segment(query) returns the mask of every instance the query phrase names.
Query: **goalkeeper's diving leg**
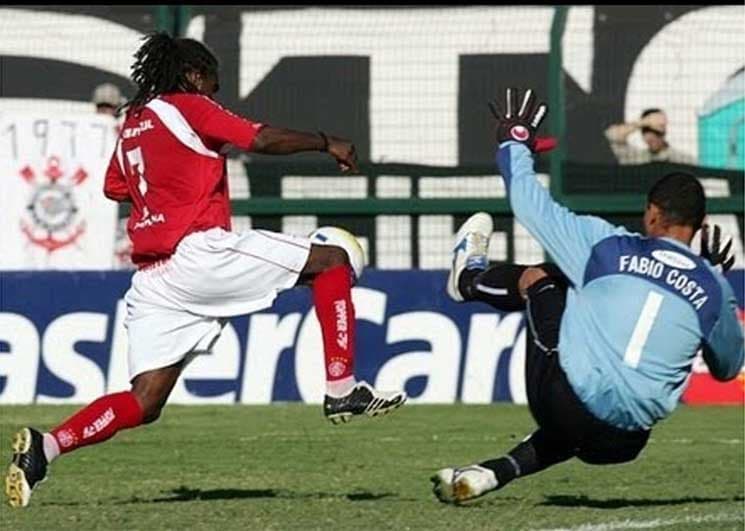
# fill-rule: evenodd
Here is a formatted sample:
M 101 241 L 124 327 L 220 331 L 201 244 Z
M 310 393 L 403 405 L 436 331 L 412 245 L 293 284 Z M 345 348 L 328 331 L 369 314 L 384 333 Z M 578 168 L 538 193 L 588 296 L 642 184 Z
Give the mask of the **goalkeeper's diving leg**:
M 474 293 L 473 300 L 481 300 L 504 311 L 526 309 L 529 325 L 526 346 L 526 385 L 531 412 L 540 426 L 544 422 L 551 427 L 554 412 L 542 407 L 548 393 L 564 391 L 558 373 L 557 354 L 559 324 L 564 306 L 566 287 L 562 274 L 558 279 L 549 275 L 541 268 L 511 265 L 500 265 L 480 272 L 470 272 L 469 282 L 462 282 L 465 298 Z M 572 440 L 554 435 L 563 431 L 539 428 L 504 456 L 463 467 L 450 467 L 439 470 L 432 478 L 434 494 L 443 502 L 459 503 L 477 498 L 504 486 L 516 478 L 533 474 L 575 456 Z M 496 292 L 484 291 L 483 286 Z

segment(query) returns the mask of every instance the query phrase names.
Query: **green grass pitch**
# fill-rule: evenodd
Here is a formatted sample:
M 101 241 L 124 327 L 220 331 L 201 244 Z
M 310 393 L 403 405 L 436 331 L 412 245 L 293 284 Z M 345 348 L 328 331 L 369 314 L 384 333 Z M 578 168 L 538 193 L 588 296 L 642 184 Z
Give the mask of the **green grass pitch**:
M 462 508 L 440 504 L 431 493 L 429 477 L 439 467 L 464 464 L 498 455 L 515 444 L 534 427 L 527 408 L 513 405 L 463 406 L 407 406 L 389 416 L 332 427 L 322 416 L 320 406 L 280 405 L 267 406 L 168 406 L 158 424 L 121 433 L 109 442 L 65 456 L 54 464 L 48 481 L 37 490 L 28 509 L 12 509 L 4 503 L 0 511 L 0 527 L 4 530 L 257 530 L 314 529 L 395 530 L 418 529 L 468 530 L 577 529 L 584 531 L 626 529 L 744 529 L 744 483 L 743 409 L 738 407 L 682 407 L 656 428 L 644 453 L 634 464 L 592 468 L 574 460 L 510 485 Z M 0 407 L 3 468 L 9 459 L 11 432 L 26 424 L 47 429 L 76 408 L 57 406 Z

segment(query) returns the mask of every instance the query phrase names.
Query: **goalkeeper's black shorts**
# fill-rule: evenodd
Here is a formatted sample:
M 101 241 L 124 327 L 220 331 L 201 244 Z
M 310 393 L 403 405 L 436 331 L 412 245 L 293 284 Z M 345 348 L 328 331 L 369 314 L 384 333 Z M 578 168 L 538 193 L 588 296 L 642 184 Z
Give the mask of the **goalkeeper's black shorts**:
M 650 434 L 648 430 L 630 431 L 619 429 L 598 419 L 590 413 L 574 392 L 559 363 L 558 340 L 559 325 L 564 308 L 566 285 L 551 279 L 543 279 L 529 289 L 530 298 L 528 334 L 526 340 L 526 392 L 531 413 L 545 435 L 559 452 L 563 450 L 590 464 L 603 464 L 622 463 L 635 459 L 647 443 Z M 559 288 L 552 296 L 549 290 L 539 291 L 552 283 Z M 533 340 L 538 337 L 538 344 Z

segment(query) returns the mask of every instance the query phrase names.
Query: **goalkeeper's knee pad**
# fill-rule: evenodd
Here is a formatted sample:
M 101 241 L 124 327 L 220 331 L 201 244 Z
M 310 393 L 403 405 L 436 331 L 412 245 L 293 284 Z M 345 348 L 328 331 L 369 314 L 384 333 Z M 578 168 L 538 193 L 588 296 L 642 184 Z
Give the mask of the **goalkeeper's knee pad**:
M 327 226 L 319 228 L 312 232 L 310 236 L 311 243 L 317 245 L 326 245 L 337 246 L 343 249 L 347 255 L 355 276 L 355 283 L 361 276 L 364 268 L 365 260 L 364 252 L 358 240 L 349 232 L 338 227 Z

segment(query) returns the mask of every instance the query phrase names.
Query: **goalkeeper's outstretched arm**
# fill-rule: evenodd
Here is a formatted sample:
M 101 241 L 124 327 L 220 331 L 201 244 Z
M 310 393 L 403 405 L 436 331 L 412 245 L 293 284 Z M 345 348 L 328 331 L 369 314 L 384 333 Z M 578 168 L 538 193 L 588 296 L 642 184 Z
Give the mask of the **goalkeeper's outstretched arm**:
M 491 111 L 497 121 L 496 136 L 499 144 L 496 161 L 505 182 L 511 207 L 515 216 L 542 245 L 575 286 L 583 285 L 583 273 L 593 245 L 610 234 L 626 232 L 624 228 L 617 228 L 599 218 L 588 216 L 578 216 L 554 201 L 548 192 L 537 180 L 533 166 L 532 152 L 550 151 L 557 144 L 552 138 L 538 138 L 537 132 L 548 111 L 547 105 L 536 101 L 532 90 L 528 90 L 521 96 L 517 89 L 508 88 L 503 107 L 496 101 L 490 103 Z
M 583 282 L 583 274 L 593 246 L 602 239 L 613 234 L 626 232 L 623 228 L 615 227 L 601 218 L 590 216 L 579 216 L 555 202 L 548 192 L 538 181 L 533 168 L 533 159 L 530 149 L 520 142 L 508 141 L 501 144 L 497 153 L 497 163 L 506 185 L 509 201 L 515 217 L 544 248 L 575 286 L 581 286 Z

